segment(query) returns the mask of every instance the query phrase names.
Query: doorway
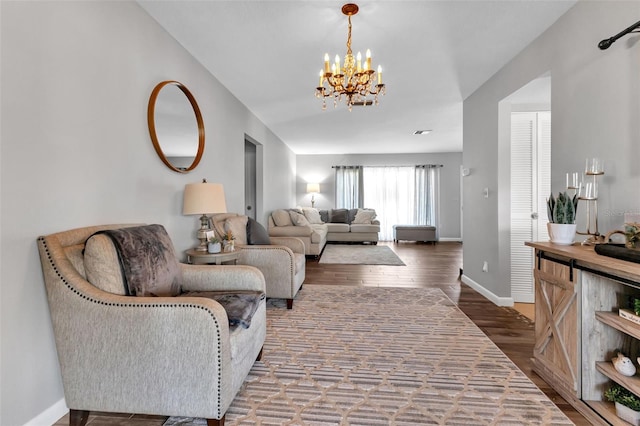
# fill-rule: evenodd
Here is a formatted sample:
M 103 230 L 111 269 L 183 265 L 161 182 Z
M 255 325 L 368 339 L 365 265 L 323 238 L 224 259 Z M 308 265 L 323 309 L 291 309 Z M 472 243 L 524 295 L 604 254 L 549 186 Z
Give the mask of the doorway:
M 256 220 L 257 190 L 257 146 L 245 137 L 244 159 L 245 165 L 245 186 L 244 190 L 245 196 L 245 215 Z
M 507 119 L 510 123 L 509 159 L 510 163 L 510 218 L 509 231 L 511 296 L 516 305 L 520 303 L 535 303 L 533 274 L 534 262 L 534 254 L 530 247 L 524 245 L 525 241 L 548 241 L 547 227 L 546 200 L 551 190 L 551 76 L 547 75 L 534 80 L 507 98 L 509 113 Z

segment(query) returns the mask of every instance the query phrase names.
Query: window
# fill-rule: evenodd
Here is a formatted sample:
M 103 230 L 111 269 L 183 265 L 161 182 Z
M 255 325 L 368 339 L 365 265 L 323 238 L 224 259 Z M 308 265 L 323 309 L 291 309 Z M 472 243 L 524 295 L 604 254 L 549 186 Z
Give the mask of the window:
M 393 224 L 430 225 L 437 226 L 437 206 L 439 182 L 439 166 L 429 165 L 414 166 L 409 166 L 367 166 L 361 167 L 355 166 L 350 169 L 336 167 L 336 208 L 372 208 L 376 210 L 377 218 L 381 223 L 380 240 L 387 241 L 393 240 Z M 361 202 L 357 201 L 361 196 Z

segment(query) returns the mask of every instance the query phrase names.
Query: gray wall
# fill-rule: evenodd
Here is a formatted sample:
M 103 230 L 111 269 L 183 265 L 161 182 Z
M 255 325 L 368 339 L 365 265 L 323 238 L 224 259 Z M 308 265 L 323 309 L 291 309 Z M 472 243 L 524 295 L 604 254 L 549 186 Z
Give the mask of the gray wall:
M 425 153 L 407 154 L 357 154 L 335 155 L 297 155 L 297 168 L 298 172 L 296 190 L 298 206 L 310 206 L 310 195 L 306 193 L 306 183 L 320 183 L 321 194 L 315 195 L 315 206 L 320 209 L 335 208 L 335 179 L 333 165 L 360 165 L 379 166 L 386 165 L 391 166 L 425 164 L 440 164 L 444 166 L 440 173 L 440 214 L 439 235 L 441 239 L 461 239 L 460 168 L 462 161 L 462 153 L 439 153 L 429 154 Z
M 166 226 L 179 253 L 195 244 L 196 217 L 181 215 L 184 184 L 206 179 L 224 184 L 229 211 L 244 211 L 243 153 L 245 132 L 262 145 L 264 198 L 259 219 L 275 208 L 295 204 L 295 155 L 134 2 L 7 2 L 0 2 L 1 24 L 1 194 L 1 305 L 1 388 L 0 425 L 50 424 L 65 413 L 59 370 L 36 243 L 36 236 L 77 227 L 108 223 L 135 222 L 160 223 Z M 146 121 L 147 102 L 154 85 L 166 79 L 179 80 L 191 90 L 203 111 L 207 147 L 199 167 L 186 176 L 168 170 L 155 154 L 148 133 Z
M 597 42 L 612 36 L 635 22 L 640 14 L 640 2 L 594 1 L 580 1 L 544 33 L 464 102 L 464 133 L 463 164 L 474 172 L 464 180 L 464 280 L 482 290 L 496 302 L 508 302 L 510 295 L 508 198 L 509 154 L 499 144 L 500 134 L 498 123 L 500 101 L 532 80 L 548 72 L 551 76 L 552 147 L 552 189 L 554 193 L 564 189 L 566 172 L 583 171 L 585 158 L 597 156 L 605 160 L 605 177 L 600 180 L 599 227 L 602 233 L 622 227 L 624 212 L 640 212 L 640 199 L 637 195 L 640 177 L 637 161 L 640 149 L 640 35 L 629 35 L 619 40 L 606 51 L 598 50 Z M 585 206 L 579 204 L 579 227 L 583 227 Z M 489 261 L 489 273 L 481 272 L 483 259 Z M 491 196 L 486 200 L 481 193 L 484 186 L 489 188 Z

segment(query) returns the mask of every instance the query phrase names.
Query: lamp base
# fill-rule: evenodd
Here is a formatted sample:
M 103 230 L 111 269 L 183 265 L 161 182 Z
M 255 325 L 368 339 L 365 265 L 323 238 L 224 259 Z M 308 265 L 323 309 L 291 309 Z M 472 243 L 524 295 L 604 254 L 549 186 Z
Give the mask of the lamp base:
M 209 218 L 203 214 L 200 218 L 201 223 L 200 227 L 197 232 L 197 239 L 200 240 L 200 244 L 194 248 L 195 251 L 200 252 L 207 252 L 208 248 L 207 233 L 211 231 L 209 227 Z

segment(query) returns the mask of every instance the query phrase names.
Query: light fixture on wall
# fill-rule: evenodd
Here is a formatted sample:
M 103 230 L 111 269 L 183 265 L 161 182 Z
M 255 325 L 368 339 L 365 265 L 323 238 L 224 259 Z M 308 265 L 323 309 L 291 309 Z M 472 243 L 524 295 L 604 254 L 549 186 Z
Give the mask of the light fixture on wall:
M 376 78 L 376 73 L 371 66 L 371 52 L 367 49 L 364 64 L 359 51 L 354 59 L 351 47 L 351 16 L 357 14 L 359 9 L 356 4 L 349 3 L 342 6 L 342 13 L 348 16 L 348 28 L 347 51 L 342 67 L 339 55 L 335 55 L 335 61 L 332 66 L 327 52 L 324 57 L 324 69 L 319 72 L 319 84 L 316 90 L 316 97 L 322 99 L 322 108 L 326 110 L 326 97 L 333 97 L 335 108 L 339 100 L 345 98 L 350 112 L 353 105 L 368 105 L 367 96 L 374 95 L 373 103 L 378 104 L 378 94 L 385 94 L 385 86 L 382 82 L 382 69 L 378 65 L 377 74 L 377 84 L 372 84 Z M 324 87 L 326 82 L 328 86 Z
M 210 232 L 208 214 L 219 213 L 226 213 L 226 205 L 224 192 L 222 184 L 214 183 L 207 183 L 206 179 L 203 179 L 202 183 L 197 183 L 187 184 L 185 188 L 183 202 L 183 215 L 201 215 L 200 220 L 200 227 L 197 232 L 197 237 L 201 242 L 195 249 L 196 251 L 207 252 L 207 232 Z
M 306 192 L 312 194 L 311 197 L 311 205 L 313 209 L 315 202 L 314 195 L 320 192 L 320 188 L 319 183 L 307 183 L 307 188 Z

